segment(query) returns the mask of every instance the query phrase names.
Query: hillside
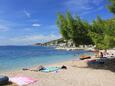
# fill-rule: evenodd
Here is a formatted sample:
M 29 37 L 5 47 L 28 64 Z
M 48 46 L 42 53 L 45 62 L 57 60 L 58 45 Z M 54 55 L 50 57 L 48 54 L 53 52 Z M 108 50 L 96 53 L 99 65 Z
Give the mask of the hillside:
M 64 42 L 63 38 L 61 38 L 59 39 L 53 40 L 48 42 L 42 43 L 37 43 L 33 45 L 44 46 L 55 46 L 61 43 L 65 43 Z

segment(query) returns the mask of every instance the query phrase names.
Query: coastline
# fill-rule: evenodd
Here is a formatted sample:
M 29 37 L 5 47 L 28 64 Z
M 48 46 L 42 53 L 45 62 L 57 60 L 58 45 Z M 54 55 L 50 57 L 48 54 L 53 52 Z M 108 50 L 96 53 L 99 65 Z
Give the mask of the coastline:
M 8 73 L 14 71 L 19 71 L 23 69 L 23 68 L 27 68 L 32 69 L 38 67 L 40 65 L 46 66 L 50 66 L 55 65 L 55 66 L 59 64 L 63 64 L 61 65 L 60 66 L 64 65 L 64 63 L 72 62 L 76 60 L 79 60 L 80 56 L 74 55 L 76 56 L 72 56 L 72 58 L 65 60 L 63 60 L 55 62 L 47 63 L 42 63 L 41 65 L 41 63 L 29 66 L 30 67 L 26 66 L 28 67 L 17 68 L 10 70 L 0 71 L 1 74 L 6 73 Z M 90 54 L 84 53 L 86 54 L 80 54 L 83 55 L 88 55 L 92 57 L 94 56 L 94 53 Z M 74 58 L 73 59 L 73 57 L 74 57 Z
M 62 69 L 58 71 L 46 73 L 38 71 L 33 71 L 31 70 L 35 70 L 37 69 L 39 65 L 37 66 L 33 66 L 28 69 L 30 70 L 25 70 L 19 69 L 21 70 L 15 70 L 2 73 L 1 74 L 9 77 L 10 78 L 18 76 L 18 77 L 21 76 L 29 77 L 34 79 L 37 80 L 37 81 L 31 84 L 27 85 L 28 86 L 77 86 L 75 85 L 80 86 L 114 86 L 115 84 L 115 73 L 109 70 L 103 69 L 91 68 L 87 63 L 88 60 L 87 59 L 85 60 L 77 60 L 78 57 L 76 57 L 76 60 L 72 60 L 59 62 L 50 64 L 45 64 L 42 66 L 47 67 L 62 67 L 63 65 L 67 67 L 67 69 Z M 14 84 L 9 84 L 11 85 L 5 85 L 8 86 L 18 86 Z M 114 50 L 112 51 L 109 50 L 108 52 L 111 53 L 109 52 L 114 52 Z M 94 59 L 93 57 L 89 60 L 93 60 Z M 97 59 L 99 59 L 98 57 Z
M 35 69 L 40 65 L 47 66 L 45 67 L 53 66 L 57 66 L 55 65 L 60 66 L 65 65 L 63 64 L 65 63 L 69 63 L 73 61 L 74 60 L 66 60 L 68 61 L 63 61 L 54 63 L 46 64 L 40 64 L 29 67 L 26 68 L 30 69 Z M 24 70 L 21 70 L 26 67 L 22 67 L 22 69 L 21 68 L 10 70 L 0 72 L 0 73 L 4 75 L 4 74 L 8 74 L 13 72 L 14 73 L 19 71 L 23 71 Z M 62 64 L 63 65 L 61 65 L 61 64 Z
M 61 47 L 57 46 L 59 47 L 55 47 L 55 49 L 60 50 L 68 50 L 66 51 L 75 50 L 82 50 L 91 51 L 95 51 L 94 47 Z
M 0 34 L 0 40 L 1 38 L 0 45 L 0 86 L 115 86 L 115 0 L 65 0 L 60 3 L 56 0 L 50 1 L 52 0 L 30 0 L 26 1 L 22 0 L 6 0 L 8 1 L 2 0 L 0 2 Z
M 52 57 L 50 56 L 51 58 L 54 58 L 55 60 L 51 60 L 50 58 L 49 60 L 51 60 L 51 61 L 45 62 L 45 61 L 43 63 L 39 63 L 39 61 L 38 62 L 36 61 L 37 63 L 33 64 L 30 63 L 30 65 L 24 65 L 24 66 L 20 66 L 18 67 L 18 66 L 16 68 L 13 68 L 9 70 L 9 69 L 6 68 L 6 70 L 3 70 L 2 69 L 0 71 L 1 74 L 5 72 L 11 72 L 16 70 L 18 71 L 19 70 L 23 69 L 23 68 L 32 68 L 32 67 L 36 67 L 37 65 L 44 65 L 45 66 L 45 65 L 50 65 L 50 64 L 58 64 L 58 63 L 62 63 L 66 61 L 76 60 L 76 59 L 79 59 L 80 55 L 89 55 L 92 56 L 92 55 L 95 55 L 92 52 L 91 53 L 90 52 L 85 52 L 83 54 L 79 54 L 79 53 L 78 54 L 76 53 L 76 54 L 61 55 L 60 56 L 59 55 L 56 57 L 56 59 L 55 59 L 55 56 L 52 56 Z M 68 51 L 68 52 L 71 52 L 71 51 Z M 59 59 L 58 58 L 59 58 Z M 47 59 L 48 60 L 48 59 Z M 31 60 L 30 61 L 31 61 Z
M 96 69 L 89 68 L 85 67 L 87 66 L 85 62 L 83 61 L 73 61 L 69 60 L 71 61 L 66 61 L 53 64 L 44 65 L 42 66 L 49 67 L 61 67 L 63 65 L 67 66 L 67 70 L 59 70 L 58 72 L 54 72 L 46 73 L 38 71 L 38 72 L 27 70 L 23 71 L 25 70 L 17 70 L 3 73 L 3 75 L 6 75 L 10 77 L 21 76 L 25 76 L 33 78 L 38 80 L 37 82 L 27 85 L 28 86 L 77 86 L 75 85 L 80 86 L 114 86 L 115 84 L 115 73 L 108 70 Z M 73 67 L 74 63 L 77 64 L 84 67 Z M 29 69 L 35 69 L 38 67 L 36 66 L 31 68 Z M 6 85 L 9 86 L 16 86 L 14 85 Z

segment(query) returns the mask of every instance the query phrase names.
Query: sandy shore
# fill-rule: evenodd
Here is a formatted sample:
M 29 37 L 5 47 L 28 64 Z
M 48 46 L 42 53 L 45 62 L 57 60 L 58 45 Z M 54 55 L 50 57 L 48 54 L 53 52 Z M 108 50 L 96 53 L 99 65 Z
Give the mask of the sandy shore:
M 19 76 L 26 76 L 34 78 L 38 80 L 38 81 L 32 84 L 27 85 L 30 86 L 115 86 L 115 73 L 108 70 L 95 69 L 87 68 L 87 64 L 84 63 L 86 62 L 78 61 L 70 61 L 66 62 L 60 63 L 48 65 L 49 66 L 59 66 L 59 67 L 63 65 L 66 65 L 67 66 L 67 70 L 59 70 L 56 74 L 56 72 L 47 73 L 31 71 L 28 70 L 24 71 L 23 70 L 15 71 L 4 73 L 1 75 L 6 75 L 10 77 Z M 79 65 L 76 67 L 74 67 L 75 64 Z M 16 86 L 14 85 L 6 85 L 9 86 Z M 31 69 L 33 69 L 37 68 L 35 67 L 33 68 Z

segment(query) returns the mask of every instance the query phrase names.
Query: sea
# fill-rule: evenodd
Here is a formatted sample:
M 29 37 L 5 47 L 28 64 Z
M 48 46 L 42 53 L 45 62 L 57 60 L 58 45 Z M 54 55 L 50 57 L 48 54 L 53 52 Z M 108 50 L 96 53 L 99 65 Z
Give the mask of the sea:
M 23 68 L 28 68 L 34 66 L 40 65 L 44 65 L 56 63 L 66 61 L 72 60 L 79 59 L 80 55 L 84 55 L 82 54 L 89 55 L 93 55 L 93 53 L 91 52 L 86 51 L 82 50 L 67 51 L 65 50 L 56 50 L 55 48 L 51 47 L 35 46 L 0 46 L 0 72 L 3 72 L 15 70 L 19 70 Z

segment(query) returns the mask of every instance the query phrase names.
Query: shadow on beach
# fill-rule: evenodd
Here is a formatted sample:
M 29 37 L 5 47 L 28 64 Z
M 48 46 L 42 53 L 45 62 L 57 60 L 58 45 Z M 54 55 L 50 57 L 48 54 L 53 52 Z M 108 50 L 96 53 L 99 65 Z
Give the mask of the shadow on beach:
M 115 72 L 115 58 L 105 58 L 97 60 L 94 62 L 87 62 L 88 68 L 99 69 L 109 70 L 113 72 Z
M 9 82 L 5 85 L 0 85 L 1 86 L 19 86 L 14 83 L 10 82 Z

